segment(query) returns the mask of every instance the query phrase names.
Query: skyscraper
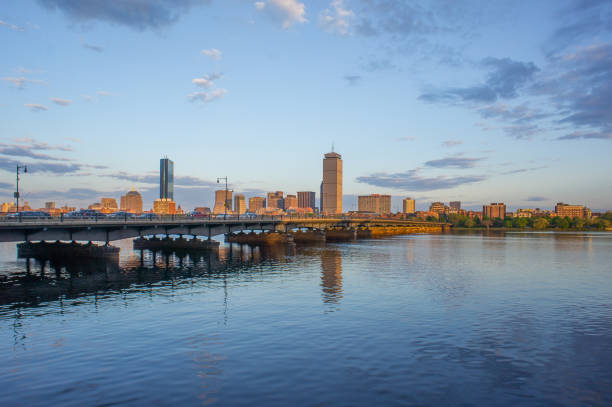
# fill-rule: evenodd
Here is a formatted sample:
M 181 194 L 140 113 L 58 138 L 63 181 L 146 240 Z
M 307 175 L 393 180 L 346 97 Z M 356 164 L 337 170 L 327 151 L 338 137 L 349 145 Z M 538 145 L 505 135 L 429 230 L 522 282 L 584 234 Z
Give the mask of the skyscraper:
M 403 213 L 408 214 L 414 214 L 415 212 L 415 200 L 408 197 L 403 200 Z
M 503 203 L 492 203 L 489 205 L 483 205 L 483 217 L 487 217 L 492 220 L 497 218 L 504 219 L 506 214 L 506 205 Z
M 281 191 L 276 191 L 274 192 L 269 192 L 267 195 L 267 208 L 273 208 L 284 209 L 284 205 L 283 192 Z
M 284 206 L 285 211 L 294 210 L 298 209 L 298 199 L 296 195 L 292 195 L 288 194 L 285 198 L 283 208 Z
M 452 201 L 450 202 L 449 203 L 449 207 L 458 211 L 461 209 L 461 202 L 459 201 Z
M 215 190 L 215 204 L 213 210 L 213 214 L 232 214 L 232 200 L 233 190 L 228 190 L 222 189 L 224 190 Z
M 167 158 L 161 158 L 160 161 L 160 199 L 169 199 L 173 200 L 174 175 L 173 174 L 173 161 Z
M 242 194 L 236 194 L 234 197 L 234 213 L 237 214 L 242 214 L 246 213 L 246 209 L 247 209 L 245 196 Z
M 142 213 L 143 207 L 143 203 L 141 195 L 136 191 L 132 190 L 125 195 L 120 197 L 120 210 L 125 211 L 132 213 Z
M 300 191 L 302 192 L 297 192 L 298 204 L 298 208 L 312 208 L 314 212 L 316 203 L 315 202 L 315 192 L 309 191 Z
M 324 155 L 323 164 L 323 171 L 322 194 L 321 198 L 322 202 L 322 212 L 329 214 L 337 214 L 342 213 L 342 171 L 343 165 L 341 155 L 333 151 Z
M 249 199 L 249 212 L 256 213 L 261 213 L 264 209 L 266 206 L 266 199 L 262 197 L 252 197 L 250 198 Z

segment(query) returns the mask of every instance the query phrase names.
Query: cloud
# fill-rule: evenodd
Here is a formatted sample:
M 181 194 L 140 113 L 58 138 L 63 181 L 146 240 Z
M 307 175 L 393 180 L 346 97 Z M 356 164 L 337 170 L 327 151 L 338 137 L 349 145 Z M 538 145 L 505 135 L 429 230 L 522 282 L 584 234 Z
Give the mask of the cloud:
M 369 72 L 374 72 L 392 69 L 396 66 L 388 59 L 372 59 L 363 65 L 363 69 Z
M 59 98 L 50 98 L 51 101 L 56 104 L 62 106 L 67 106 L 71 104 L 72 104 L 72 100 L 65 99 Z
M 36 83 L 47 84 L 43 81 L 39 80 L 28 79 L 24 77 L 2 77 L 0 80 L 1 80 L 13 83 L 17 88 L 22 89 L 24 88 L 26 83 Z
M 548 201 L 549 199 L 550 198 L 539 196 L 531 196 L 526 199 L 526 200 L 530 202 L 539 202 Z
M 575 132 L 570 134 L 563 136 L 557 138 L 557 140 L 570 140 L 589 139 L 612 140 L 612 133 L 582 132 Z
M 216 89 L 212 91 L 208 92 L 200 91 L 202 92 L 195 92 L 188 95 L 188 97 L 191 102 L 200 101 L 206 103 L 212 102 L 216 100 L 220 99 L 225 96 L 229 92 L 225 89 L 221 88 L 220 89 Z
M 21 27 L 7 22 L 2 20 L 0 20 L 0 26 L 8 27 L 9 28 L 15 31 L 25 32 L 25 29 Z
M 13 185 L 8 183 L 2 182 L 0 182 L 0 189 L 10 189 L 14 186 Z
M 14 141 L 19 144 L 24 145 L 31 149 L 36 150 L 49 150 L 68 151 L 72 151 L 72 147 L 65 145 L 51 145 L 47 143 L 40 142 L 32 138 L 26 137 L 22 137 L 20 138 L 15 138 Z
M 362 77 L 358 75 L 345 75 L 344 78 L 350 86 L 354 86 L 358 84 L 362 79 Z
M 397 141 L 405 142 L 406 141 L 415 141 L 417 138 L 413 136 L 405 136 L 397 138 Z
M 207 56 L 214 60 L 220 60 L 222 54 L 220 50 L 213 48 L 209 49 L 206 49 L 201 52 L 202 54 Z
M 443 142 L 442 145 L 446 147 L 453 147 L 464 144 L 463 143 L 463 141 L 459 140 L 447 140 Z
M 500 175 L 509 175 L 521 173 L 529 172 L 538 170 L 548 168 L 547 166 L 538 166 L 540 167 L 522 168 L 516 169 L 500 173 L 502 174 Z
M 104 51 L 104 48 L 100 46 L 95 45 L 86 43 L 87 42 L 82 42 L 82 47 L 89 50 L 100 53 Z
M 523 62 L 511 60 L 510 58 L 494 58 L 490 57 L 482 60 L 480 66 L 489 69 L 485 83 L 466 87 L 452 87 L 440 89 L 435 89 L 420 95 L 419 99 L 430 103 L 443 102 L 449 103 L 456 102 L 492 103 L 501 98 L 507 99 L 517 97 L 519 89 L 532 80 L 535 73 L 539 71 L 539 68 L 531 62 Z
M 51 10 L 60 10 L 70 19 L 77 22 L 101 21 L 124 26 L 141 31 L 148 29 L 160 29 L 171 25 L 178 21 L 181 15 L 187 13 L 192 7 L 209 4 L 211 0 L 117 0 L 111 1 L 89 0 L 38 0 L 39 4 Z
M 118 172 L 106 175 L 106 176 L 111 178 L 145 184 L 159 184 L 159 174 L 144 174 L 146 175 L 131 174 L 124 172 Z M 190 176 L 175 176 L 174 181 L 175 186 L 190 187 L 208 187 L 215 188 L 219 185 L 215 182 L 201 179 L 201 178 Z
M 93 99 L 93 97 L 89 95 L 83 94 L 84 95 L 80 95 L 85 99 L 86 102 L 91 102 Z
M 542 112 L 541 110 L 529 108 L 525 103 L 517 106 L 512 106 L 502 103 L 491 105 L 479 109 L 478 111 L 483 118 L 495 118 L 516 123 L 530 122 L 549 117 L 551 115 Z
M 536 135 L 544 131 L 538 125 L 532 124 L 524 125 L 520 124 L 518 125 L 508 125 L 502 127 L 503 132 L 508 136 L 514 138 L 518 140 L 530 140 Z
M 261 12 L 265 13 L 269 18 L 282 23 L 283 29 L 288 29 L 296 23 L 305 23 L 308 21 L 305 17 L 306 12 L 304 3 L 297 0 L 268 0 L 266 1 L 258 1 L 254 3 L 256 9 Z
M 445 158 L 436 160 L 432 160 L 425 162 L 426 166 L 438 168 L 456 168 L 460 169 L 473 168 L 478 162 L 483 160 L 483 158 L 452 157 L 447 157 Z
M 544 46 L 545 53 L 550 57 L 583 40 L 595 38 L 600 35 L 612 31 L 612 24 L 610 24 L 610 17 L 612 13 L 612 4 L 607 0 L 573 0 L 565 7 L 558 12 L 556 18 L 560 23 Z
M 97 95 L 102 96 L 110 96 L 114 95 L 110 92 L 102 90 L 96 91 Z
M 33 164 L 27 163 L 29 173 L 37 173 L 66 174 L 73 173 L 81 170 L 82 166 L 76 163 L 56 163 L 38 162 Z M 12 172 L 14 171 L 17 164 L 24 164 L 20 162 L 10 159 L 0 160 L 0 169 Z
M 355 27 L 358 34 L 370 37 L 386 34 L 396 37 L 403 37 L 418 34 L 431 34 L 441 30 L 440 22 L 434 16 L 434 12 L 416 3 L 411 3 L 400 0 L 373 0 L 362 2 L 363 6 L 359 13 L 362 17 Z
M 407 191 L 428 191 L 454 188 L 460 186 L 480 182 L 485 180 L 486 176 L 469 176 L 451 177 L 441 176 L 428 178 L 419 175 L 417 169 L 399 173 L 376 173 L 369 176 L 362 176 L 357 178 L 356 181 L 362 183 L 379 187 L 397 189 Z
M 41 104 L 24 104 L 24 106 L 28 108 L 33 112 L 46 111 L 50 109 L 48 107 Z
M 319 25 L 325 29 L 332 32 L 336 32 L 341 35 L 345 35 L 349 34 L 350 24 L 351 19 L 354 17 L 354 12 L 345 5 L 344 0 L 332 0 L 329 7 L 323 10 L 319 15 Z
M 26 157 L 43 160 L 62 161 L 66 161 L 66 159 L 54 157 L 46 154 L 42 154 L 34 152 L 32 148 L 27 146 L 12 145 L 0 144 L 0 154 L 9 156 L 14 157 Z
M 206 88 L 207 89 L 211 88 L 214 84 L 214 81 L 218 79 L 222 78 L 222 74 L 214 73 L 210 74 L 206 74 L 201 78 L 196 78 L 192 80 L 192 83 L 200 87 Z

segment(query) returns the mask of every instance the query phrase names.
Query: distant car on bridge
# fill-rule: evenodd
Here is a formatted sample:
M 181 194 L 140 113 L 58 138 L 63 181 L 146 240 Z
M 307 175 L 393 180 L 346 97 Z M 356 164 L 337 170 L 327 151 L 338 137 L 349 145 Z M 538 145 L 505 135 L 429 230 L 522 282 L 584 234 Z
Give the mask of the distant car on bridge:
M 53 217 L 49 214 L 50 213 L 39 211 L 20 211 L 22 212 L 12 213 L 7 216 L 12 219 L 18 218 L 39 219 L 49 219 Z

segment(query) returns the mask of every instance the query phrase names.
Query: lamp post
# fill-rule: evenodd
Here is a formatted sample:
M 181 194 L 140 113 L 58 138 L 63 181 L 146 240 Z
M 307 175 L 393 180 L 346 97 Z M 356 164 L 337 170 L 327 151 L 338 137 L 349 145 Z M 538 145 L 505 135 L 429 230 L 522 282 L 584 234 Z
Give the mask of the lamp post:
M 225 182 L 225 188 L 224 207 L 224 219 L 226 218 L 227 212 L 227 205 L 228 185 L 228 180 L 227 176 L 225 177 L 217 177 L 217 183 L 220 183 L 220 180 L 224 180 Z
M 27 173 L 27 166 L 24 166 L 16 165 L 16 193 L 15 191 L 14 196 L 16 203 L 16 213 L 19 213 L 19 200 L 20 196 L 19 189 L 19 182 L 20 178 L 19 176 L 20 172 L 23 168 L 23 173 Z

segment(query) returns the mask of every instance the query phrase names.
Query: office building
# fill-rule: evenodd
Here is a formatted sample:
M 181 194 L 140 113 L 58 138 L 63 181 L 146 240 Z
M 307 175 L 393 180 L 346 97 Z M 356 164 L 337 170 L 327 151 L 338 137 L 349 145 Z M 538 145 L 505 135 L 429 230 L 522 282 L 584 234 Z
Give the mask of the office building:
M 439 214 L 443 214 L 446 212 L 447 208 L 442 202 L 434 202 L 430 205 L 429 212 L 433 212 Z
M 160 199 L 168 199 L 173 200 L 174 198 L 173 194 L 174 180 L 174 166 L 173 161 L 167 158 L 160 159 Z
M 497 219 L 495 218 L 505 219 L 506 213 L 506 205 L 503 203 L 492 203 L 489 205 L 484 205 L 482 213 L 483 213 L 483 217 L 487 217 L 490 219 Z
M 213 214 L 232 214 L 232 202 L 233 190 L 228 190 L 222 189 L 224 190 L 215 190 L 215 204 L 213 210 Z
M 254 213 L 262 213 L 266 206 L 266 199 L 263 197 L 251 197 L 248 201 L 248 206 L 249 212 Z
M 240 215 L 238 214 L 242 214 L 246 213 L 247 206 L 245 196 L 242 194 L 236 194 L 234 198 L 234 213 Z
M 461 210 L 461 202 L 459 201 L 452 201 L 449 203 L 449 207 L 452 209 L 453 209 L 458 212 L 459 211 Z
M 52 202 L 45 202 L 45 205 L 44 209 L 49 210 L 55 209 L 56 205 L 55 202 L 51 201 Z
M 315 192 L 307 191 L 300 191 L 302 192 L 297 192 L 298 206 L 298 208 L 310 208 L 314 210 L 316 206 L 316 196 Z
M 403 200 L 403 213 L 408 214 L 414 214 L 415 212 L 415 200 L 409 197 Z
M 176 204 L 172 199 L 159 198 L 154 201 L 153 206 L 153 213 L 160 215 L 171 215 L 176 213 Z
M 358 196 L 358 212 L 371 212 L 382 215 L 391 213 L 391 196 L 389 195 L 372 194 L 365 196 Z
M 321 197 L 322 205 L 322 212 L 326 214 L 337 214 L 342 213 L 342 202 L 343 162 L 340 154 L 333 151 L 324 155 L 323 164 L 323 177 Z
M 267 208 L 269 208 L 284 209 L 284 205 L 283 192 L 281 191 L 276 191 L 274 192 L 269 192 L 267 195 Z
M 120 207 L 121 211 L 133 213 L 143 213 L 143 202 L 141 194 L 136 191 L 133 188 L 131 192 L 130 190 L 126 195 L 120 197 Z
M 555 214 L 560 217 L 581 218 L 590 218 L 590 210 L 581 205 L 570 205 L 560 202 L 555 205 Z
M 284 202 L 284 207 L 285 211 L 295 210 L 298 209 L 298 199 L 296 195 L 289 195 L 289 194 L 285 197 Z

